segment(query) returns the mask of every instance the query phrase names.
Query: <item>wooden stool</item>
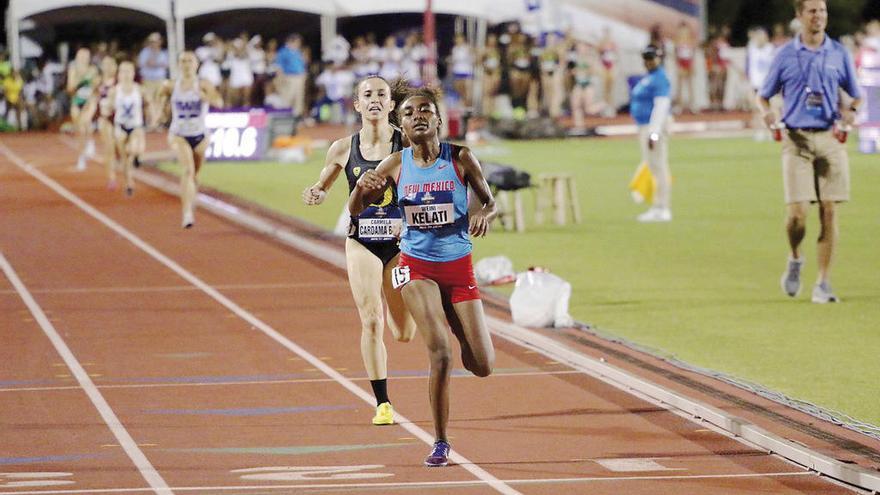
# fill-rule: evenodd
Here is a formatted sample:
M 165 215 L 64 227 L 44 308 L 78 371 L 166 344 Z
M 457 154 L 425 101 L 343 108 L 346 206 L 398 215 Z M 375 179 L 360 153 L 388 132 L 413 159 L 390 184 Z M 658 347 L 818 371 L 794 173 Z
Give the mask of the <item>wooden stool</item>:
M 537 224 L 542 224 L 544 220 L 544 212 L 547 207 L 553 207 L 555 223 L 563 226 L 566 222 L 566 211 L 570 206 L 573 223 L 581 223 L 581 214 L 575 181 L 571 174 L 561 173 L 557 174 L 539 174 L 538 179 L 538 187 L 535 205 L 535 219 Z
M 502 224 L 506 230 L 515 230 L 520 233 L 525 232 L 525 224 L 522 201 L 520 193 L 520 190 L 498 190 L 494 192 L 498 213 L 498 219 Z M 511 207 L 511 195 L 513 204 Z

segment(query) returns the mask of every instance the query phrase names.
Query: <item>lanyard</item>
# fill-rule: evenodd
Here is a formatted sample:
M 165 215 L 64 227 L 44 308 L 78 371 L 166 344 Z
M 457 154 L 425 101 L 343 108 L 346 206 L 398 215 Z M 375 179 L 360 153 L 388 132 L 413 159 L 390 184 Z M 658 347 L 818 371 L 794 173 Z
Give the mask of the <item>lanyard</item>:
M 807 93 L 812 92 L 809 82 L 809 73 L 812 69 L 816 60 L 820 56 L 817 54 L 812 56 L 806 66 L 806 70 L 805 71 L 801 59 L 801 54 L 802 50 L 797 50 L 796 58 L 800 72 L 800 81 L 806 88 Z M 824 79 L 822 76 L 822 69 L 825 65 L 827 54 L 827 50 L 822 50 L 820 68 L 818 73 L 820 84 L 820 88 L 824 86 Z

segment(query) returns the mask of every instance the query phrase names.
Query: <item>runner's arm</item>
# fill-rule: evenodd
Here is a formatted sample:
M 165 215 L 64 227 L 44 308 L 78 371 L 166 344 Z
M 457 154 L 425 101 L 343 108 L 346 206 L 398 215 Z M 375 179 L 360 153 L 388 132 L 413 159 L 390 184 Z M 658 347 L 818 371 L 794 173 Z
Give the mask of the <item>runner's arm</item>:
M 466 147 L 460 147 L 458 151 L 455 165 L 459 166 L 466 182 L 482 205 L 483 207 L 469 213 L 469 234 L 476 237 L 482 237 L 488 232 L 489 226 L 497 215 L 497 207 L 489 186 L 482 172 L 481 166 L 475 155 Z
M 303 202 L 307 205 L 317 205 L 322 203 L 326 193 L 332 186 L 342 171 L 350 152 L 351 140 L 347 138 L 343 138 L 335 141 L 330 147 L 325 158 L 325 164 L 321 171 L 317 182 L 303 191 L 302 196 Z
M 401 166 L 401 152 L 395 152 L 384 159 L 375 170 L 368 170 L 364 172 L 358 180 L 356 186 L 349 197 L 348 204 L 349 211 L 352 216 L 358 216 L 368 205 L 374 201 L 381 195 L 388 183 L 390 177 L 397 177 Z

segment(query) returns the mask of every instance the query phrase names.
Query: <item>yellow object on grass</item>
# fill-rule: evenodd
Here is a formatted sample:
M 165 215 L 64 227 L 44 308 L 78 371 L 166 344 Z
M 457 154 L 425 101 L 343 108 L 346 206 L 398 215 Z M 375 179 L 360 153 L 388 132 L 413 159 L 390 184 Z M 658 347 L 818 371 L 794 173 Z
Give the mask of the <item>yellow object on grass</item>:
M 642 162 L 637 168 L 631 181 L 629 187 L 633 199 L 636 203 L 651 202 L 656 188 L 656 181 L 649 168 L 646 162 Z

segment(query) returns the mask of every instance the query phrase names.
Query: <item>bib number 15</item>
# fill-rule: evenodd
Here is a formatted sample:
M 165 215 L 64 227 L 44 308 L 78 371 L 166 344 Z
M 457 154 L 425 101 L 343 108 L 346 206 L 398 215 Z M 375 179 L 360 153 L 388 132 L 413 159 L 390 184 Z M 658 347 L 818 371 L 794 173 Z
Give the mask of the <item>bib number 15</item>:
M 392 285 L 394 289 L 398 289 L 409 282 L 411 279 L 410 266 L 397 266 L 392 270 L 391 277 Z

